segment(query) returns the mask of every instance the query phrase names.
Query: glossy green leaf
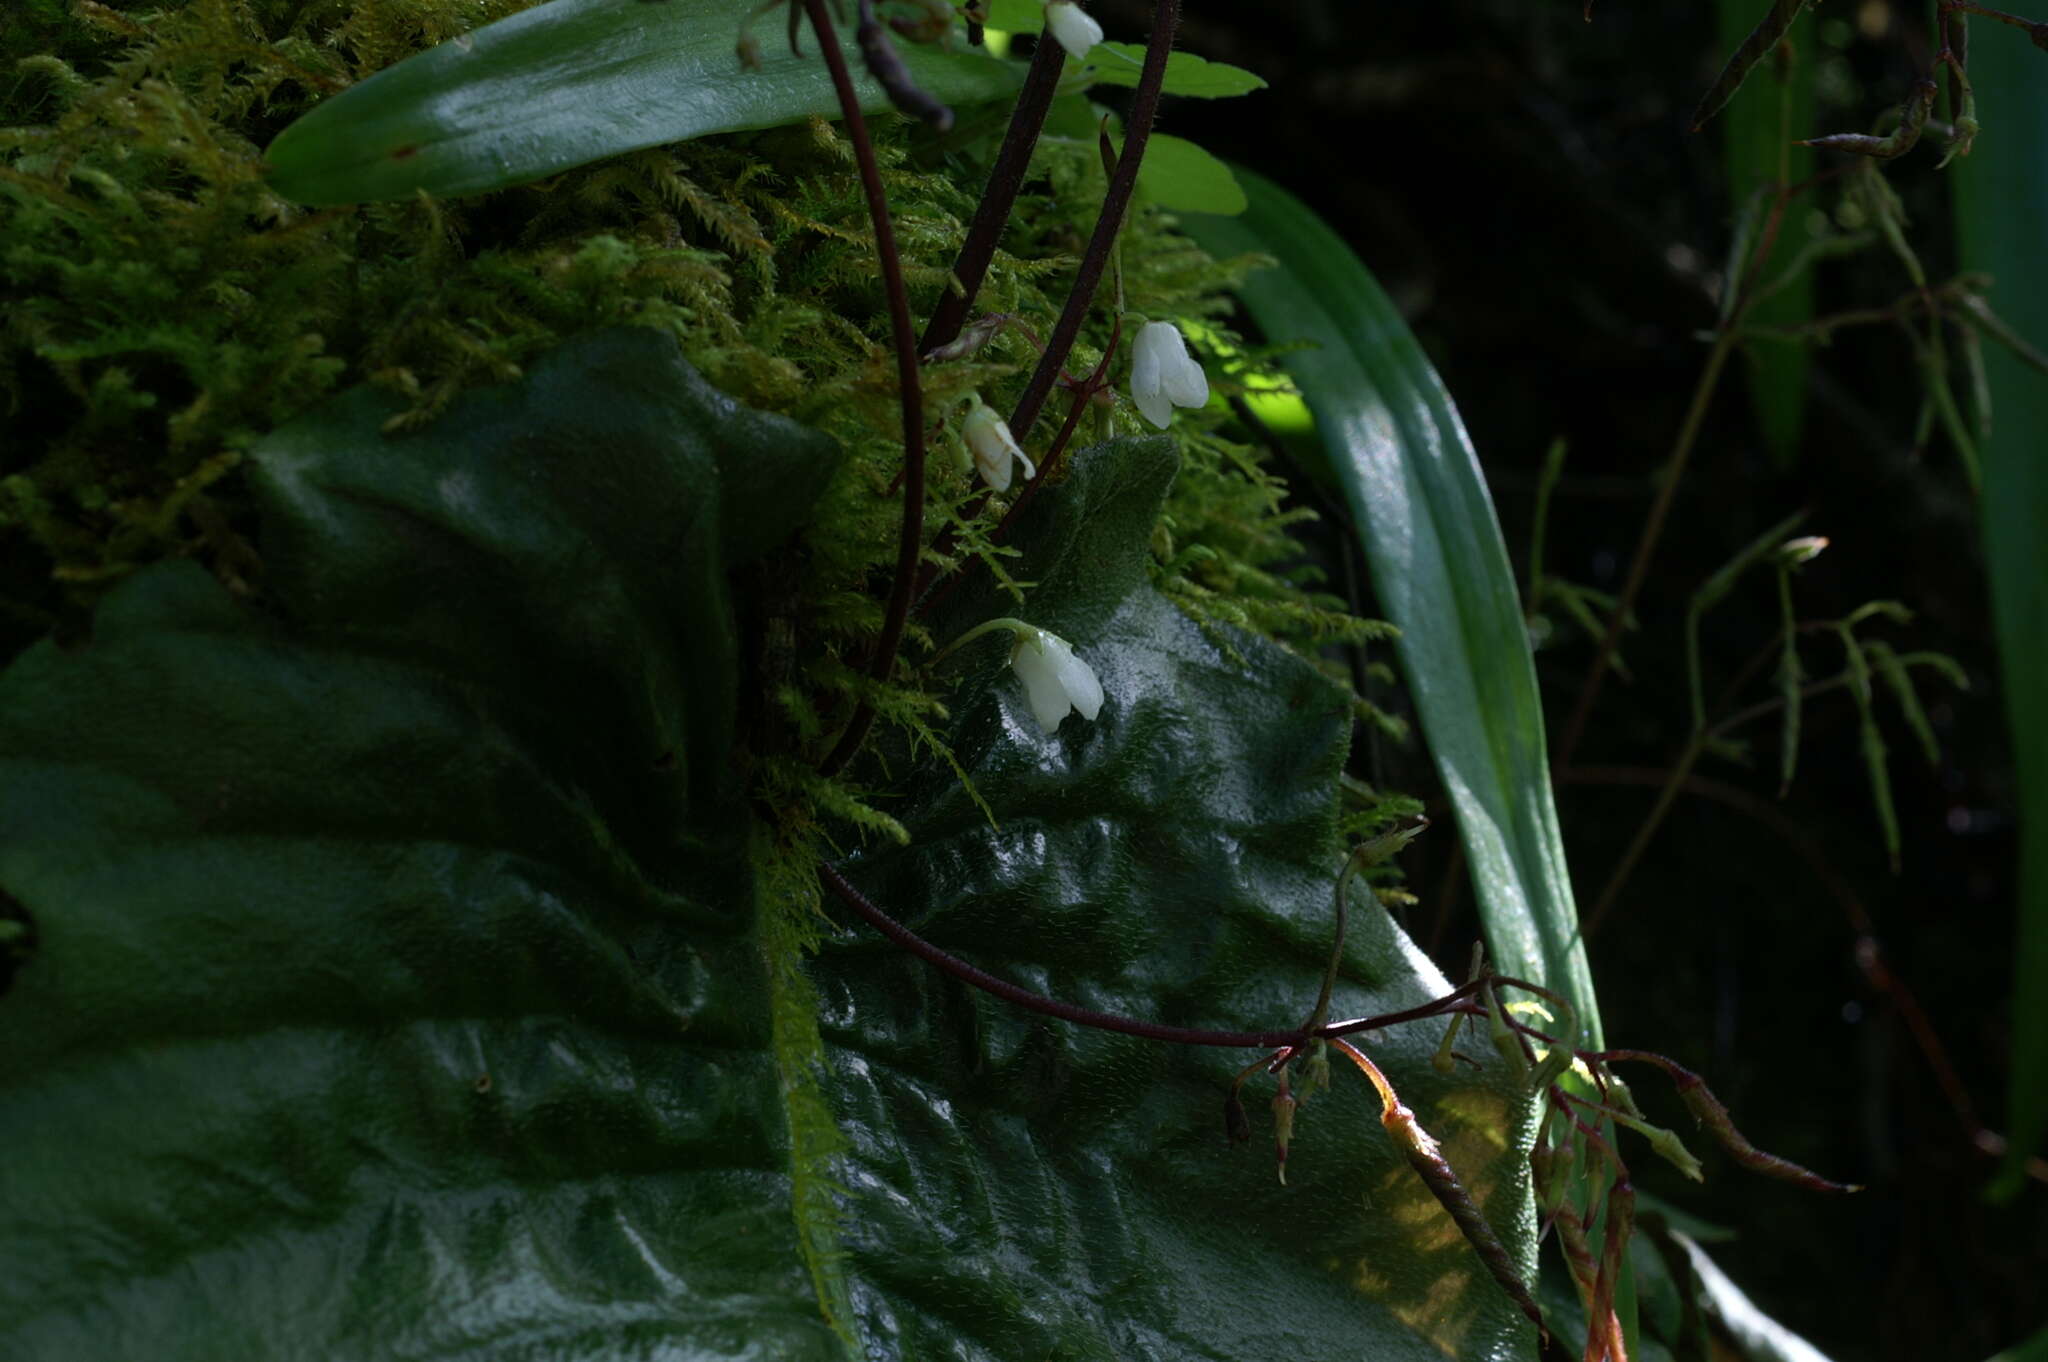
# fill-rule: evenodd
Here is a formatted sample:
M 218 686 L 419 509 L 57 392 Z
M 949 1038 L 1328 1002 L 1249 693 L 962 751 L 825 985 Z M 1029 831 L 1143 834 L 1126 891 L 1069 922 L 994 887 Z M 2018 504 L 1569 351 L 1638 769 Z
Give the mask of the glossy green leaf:
M 1225 63 L 1210 61 L 1191 52 L 1175 51 L 1169 56 L 1162 83 L 1163 94 L 1202 98 L 1234 97 L 1267 87 L 1267 82 L 1251 72 Z M 1093 84 L 1136 87 L 1146 49 L 1140 44 L 1102 42 L 1091 50 L 1086 66 L 1086 79 Z
M 240 603 L 194 566 L 177 562 L 142 573 L 108 598 L 84 644 L 36 646 L 0 676 L 0 883 L 34 918 L 38 945 L 0 1002 L 0 1122 L 10 1134 L 0 1169 L 0 1354 L 12 1359 L 473 1356 L 615 1357 L 623 1346 L 668 1356 L 840 1357 L 792 1233 L 790 1152 L 747 867 L 746 822 L 730 759 L 739 669 L 725 563 L 784 531 L 837 458 L 832 442 L 782 420 L 745 412 L 695 378 L 670 339 L 641 331 L 599 335 L 549 356 L 523 383 L 470 397 L 427 432 L 386 440 L 390 398 L 359 390 L 268 438 L 254 455 L 276 613 Z M 749 525 L 745 546 L 724 543 L 724 523 Z
M 1033 34 L 1041 32 L 1044 24 L 1044 0 L 988 0 L 989 26 L 1012 33 Z
M 1684 1253 L 1697 1289 L 1700 1308 L 1718 1327 L 1731 1353 L 1745 1362 L 1829 1362 L 1825 1355 L 1804 1338 L 1763 1312 L 1697 1243 L 1682 1233 L 1671 1231 L 1667 1237 Z
M 1983 444 L 1982 517 L 2022 825 L 2019 905 L 2015 962 L 2007 1157 L 1997 1189 L 2008 1198 L 2023 1186 L 2025 1158 L 2039 1151 L 2048 1127 L 2048 536 L 2048 466 L 2040 456 L 2048 437 L 2048 385 L 2002 345 L 1986 344 L 1985 360 L 1993 402 L 1992 427 Z M 2039 50 L 1979 20 L 1971 48 L 1970 72 L 1985 129 L 1970 157 L 1957 160 L 1957 226 L 1964 268 L 1990 272 L 1997 283 L 1991 300 L 2006 321 L 2037 349 L 2048 344 L 2048 267 L 2039 246 L 2048 233 L 2048 93 Z
M 712 134 L 787 124 L 811 115 L 837 115 L 839 106 L 809 30 L 803 36 L 806 57 L 790 54 L 778 14 L 756 24 L 761 69 L 744 70 L 734 52 L 747 7 L 716 0 L 551 0 L 407 59 L 319 105 L 280 134 L 266 151 L 270 183 L 282 196 L 307 204 L 329 204 L 471 194 L 522 183 L 623 152 Z M 908 70 L 924 89 L 947 104 L 969 104 L 1010 96 L 1022 82 L 1018 69 L 979 50 L 899 43 Z M 849 32 L 841 34 L 867 111 L 889 108 L 887 97 L 865 72 Z
M 1366 1085 L 1347 1072 L 1298 1116 L 1286 1187 L 1275 1181 L 1264 1078 L 1246 1089 L 1258 1142 L 1228 1147 L 1219 1110 L 1231 1076 L 1252 1054 L 1167 1047 L 1021 1016 L 852 928 L 816 964 L 843 1126 L 864 1158 L 917 1165 L 920 1195 L 863 1198 L 844 1235 L 858 1274 L 926 1292 L 912 1310 L 870 1311 L 861 1322 L 886 1356 L 1227 1359 L 1527 1357 L 1535 1338 L 1383 1136 Z M 1294 1025 L 1314 1001 L 1337 865 L 1334 788 L 1350 726 L 1344 695 L 1297 657 L 1234 634 L 1235 659 L 1149 586 L 1146 544 L 1174 464 L 1169 443 L 1146 438 L 1083 451 L 1054 496 L 1033 501 L 1017 529 L 1032 621 L 1061 633 L 1099 673 L 1107 698 L 1096 722 L 1071 718 L 1050 738 L 1032 720 L 1000 637 L 967 645 L 952 696 L 954 750 L 1000 819 L 993 828 L 950 772 L 938 767 L 907 785 L 902 813 L 917 842 L 863 856 L 848 871 L 878 901 L 974 963 L 1088 1006 L 1194 1027 Z M 1433 1024 L 1376 1037 L 1370 1048 L 1437 1135 L 1527 1269 L 1534 1247 L 1525 1168 L 1528 1106 L 1500 1065 L 1441 1077 L 1428 1062 L 1442 1028 Z M 1442 978 L 1374 905 L 1358 914 L 1335 1007 L 1346 1016 L 1385 1011 L 1445 989 Z M 941 639 L 1013 605 L 990 591 L 934 623 Z
M 2048 1326 L 2044 1326 L 2028 1338 L 1994 1355 L 1988 1362 L 2048 1362 Z
M 1193 142 L 1167 134 L 1155 133 L 1148 139 L 1138 177 L 1139 190 L 1152 202 L 1173 212 L 1233 215 L 1244 212 L 1248 199 L 1228 165 Z
M 1282 361 L 1313 410 L 1322 446 L 1356 521 L 1382 614 L 1403 630 L 1397 649 L 1426 741 L 1458 819 L 1493 960 L 1503 971 L 1543 980 L 1571 999 L 1589 1036 L 1599 1037 L 1599 1016 L 1582 944 L 1550 787 L 1543 716 L 1512 569 L 1478 462 L 1455 408 L 1413 336 L 1363 263 L 1312 211 L 1270 181 L 1239 168 L 1251 207 L 1238 219 L 1188 218 L 1186 228 L 1214 255 L 1266 252 L 1280 263 L 1250 275 L 1238 293 L 1250 313 L 1273 341 L 1312 340 L 1318 348 L 1290 353 Z
M 1815 132 L 1815 74 L 1819 65 L 1812 16 L 1800 17 L 1796 4 L 1787 18 L 1787 30 L 1759 59 L 1762 68 L 1718 115 L 1731 203 L 1738 213 L 1753 212 L 1759 225 L 1768 208 L 1767 196 L 1778 187 L 1798 183 L 1812 173 L 1813 151 L 1793 144 Z M 1748 393 L 1757 424 L 1778 467 L 1787 469 L 1795 462 L 1805 417 L 1805 389 L 1812 356 L 1805 345 L 1758 340 L 1744 347 Z M 1813 317 L 1813 280 L 1810 265 L 1752 306 L 1744 320 L 1761 327 L 1797 327 Z M 1717 0 L 1720 48 L 1731 53 L 1740 50 L 1757 22 L 1756 0 Z M 1762 280 L 1774 282 L 1801 252 L 1804 210 L 1795 206 L 1782 224 Z
M 806 965 L 796 954 L 816 882 L 751 819 L 733 742 L 747 698 L 725 568 L 782 540 L 835 463 L 830 442 L 704 388 L 667 338 L 642 330 L 580 339 L 415 434 L 382 437 L 390 400 L 359 390 L 271 436 L 254 453 L 270 601 L 252 607 L 186 563 L 151 569 L 111 595 L 83 643 L 38 645 L 0 676 L 0 879 L 39 934 L 1 1005 L 1 1354 L 12 1359 L 435 1356 L 1098 1359 L 1526 1357 L 1533 1335 L 1385 1141 L 1362 1083 L 1346 1081 L 1305 1109 L 1284 1189 L 1265 1150 L 1224 1147 L 1217 1107 L 1242 1053 L 1173 1049 L 1016 1014 L 849 926 Z M 1100 719 L 1042 734 L 996 644 L 962 651 L 948 737 L 1000 821 L 993 828 L 942 762 L 900 763 L 890 805 L 918 835 L 846 866 L 878 900 L 978 963 L 1084 1003 L 1191 1025 L 1287 1027 L 1313 1000 L 1337 859 L 1334 785 L 1350 727 L 1345 698 L 1306 662 L 1247 637 L 1227 651 L 1151 589 L 1145 545 L 1174 464 L 1163 440 L 1084 450 L 1019 524 L 1035 619 L 1073 640 L 1108 692 Z M 1526 1267 L 1535 1241 L 1524 1168 L 1529 1106 L 1500 1068 L 1436 1075 L 1428 1025 L 1369 1041 Z M 1412 1004 L 1446 985 L 1378 910 L 1358 911 L 1338 1007 L 1368 1013 Z M 934 628 L 947 636 L 993 604 L 966 596 Z

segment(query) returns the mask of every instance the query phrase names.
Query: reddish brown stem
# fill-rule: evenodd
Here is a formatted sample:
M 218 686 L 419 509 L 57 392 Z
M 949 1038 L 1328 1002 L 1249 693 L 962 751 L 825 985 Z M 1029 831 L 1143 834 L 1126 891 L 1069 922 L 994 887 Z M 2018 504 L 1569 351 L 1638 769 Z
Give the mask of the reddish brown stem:
M 1126 136 L 1116 173 L 1110 177 L 1101 210 L 1064 306 L 1044 352 L 1008 422 L 1018 441 L 1028 443 L 1029 434 L 1086 318 L 1127 210 L 1157 112 L 1167 61 L 1171 52 L 1180 16 L 1180 0 L 1155 0 L 1153 31 L 1126 121 Z
M 1308 1038 L 1299 1031 L 1227 1032 L 1171 1026 L 1088 1009 L 1040 995 L 983 971 L 918 936 L 872 903 L 831 866 L 820 865 L 820 880 L 867 922 L 895 944 L 958 979 L 1028 1011 L 1085 1026 L 1165 1042 L 1216 1047 L 1253 1047 L 1274 1049 L 1298 1046 Z
M 1440 1147 L 1401 1100 L 1384 1073 L 1364 1053 L 1340 1038 L 1330 1044 L 1354 1062 L 1372 1083 L 1382 1101 L 1381 1123 L 1414 1171 L 1450 1217 L 1496 1281 L 1536 1327 L 1545 1347 L 1549 1335 L 1540 1311 L 1520 1277 L 1504 1245 L 1441 1151 Z
M 908 617 L 922 544 L 925 491 L 925 438 L 918 357 L 901 263 L 878 163 L 851 76 L 824 0 L 804 0 L 806 12 L 819 41 L 852 142 L 872 224 L 887 302 L 897 367 L 904 452 L 903 505 L 896 566 L 882 627 L 867 671 L 874 680 L 886 680 L 893 668 Z M 863 701 L 818 769 L 828 778 L 843 768 L 863 742 L 875 716 L 872 706 Z
M 1064 65 L 1064 50 L 1058 42 L 1043 40 L 1038 43 L 1003 142 L 997 154 L 973 220 L 952 271 L 952 282 L 944 289 L 917 349 L 923 355 L 957 338 L 968 315 L 1015 204 Z
M 1313 1037 L 1334 1038 L 1425 1019 L 1453 1009 L 1486 983 L 1476 980 L 1430 1002 L 1392 1013 L 1334 1023 L 1306 1032 L 1300 1029 L 1248 1032 L 1231 1032 L 1170 1026 L 1085 1008 L 1040 995 L 983 971 L 919 936 L 868 899 L 835 868 L 821 864 L 818 871 L 822 883 L 891 942 L 958 979 L 1023 1009 L 1083 1026 L 1167 1042 L 1216 1047 L 1256 1047 L 1292 1053 Z
M 1662 1070 L 1672 1081 L 1681 1099 L 1718 1143 L 1745 1167 L 1760 1174 L 1804 1186 L 1811 1190 L 1832 1193 L 1848 1193 L 1861 1190 L 1860 1185 L 1835 1183 L 1789 1161 L 1757 1149 L 1734 1126 L 1728 1110 L 1696 1074 L 1664 1056 L 1649 1052 L 1623 1049 L 1595 1053 L 1587 1058 L 1607 1062 L 1620 1061 L 1648 1063 Z

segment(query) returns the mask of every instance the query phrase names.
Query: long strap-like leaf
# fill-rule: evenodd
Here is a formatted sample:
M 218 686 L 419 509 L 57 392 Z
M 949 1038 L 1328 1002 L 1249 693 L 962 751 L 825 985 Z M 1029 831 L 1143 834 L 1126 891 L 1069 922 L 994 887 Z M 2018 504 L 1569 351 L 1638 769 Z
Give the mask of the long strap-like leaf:
M 280 134 L 266 151 L 270 183 L 282 196 L 313 205 L 478 193 L 539 178 L 619 153 L 710 134 L 791 123 L 813 114 L 836 114 L 838 106 L 808 33 L 804 58 L 789 53 L 778 19 L 763 22 L 756 69 L 743 69 L 734 49 L 746 8 L 724 0 L 553 0 L 416 55 L 325 101 Z M 943 102 L 965 104 L 1008 96 L 1021 84 L 1021 70 L 974 49 L 951 52 L 912 43 L 903 53 L 910 73 L 924 90 Z M 888 108 L 888 97 L 864 71 L 856 79 L 866 109 Z
M 1185 226 L 1214 255 L 1269 252 L 1279 267 L 1254 272 L 1238 292 L 1254 318 L 1273 341 L 1313 340 L 1320 348 L 1289 354 L 1283 362 L 1309 403 L 1335 478 L 1357 522 L 1381 609 L 1403 631 L 1398 650 L 1429 747 L 1458 819 L 1492 956 L 1500 970 L 1539 978 L 1568 997 L 1595 1045 L 1601 1030 L 1551 794 L 1542 711 L 1518 595 L 1501 532 L 1471 443 L 1452 402 L 1410 331 L 1362 262 L 1311 210 L 1269 181 L 1239 168 L 1250 207 L 1234 218 L 1188 215 Z
M 1983 447 L 1983 527 L 2023 825 L 2018 936 L 2015 965 L 2007 1161 L 1996 1190 L 2010 1197 L 2024 1181 L 2024 1163 L 2048 1131 L 2048 382 L 2000 345 L 1987 344 L 1985 356 L 1995 415 Z M 1970 157 L 1958 163 L 1958 231 L 1965 268 L 1989 271 L 1997 282 L 1991 301 L 2005 320 L 2037 349 L 2048 346 L 2048 265 L 2040 246 L 2048 237 L 2048 82 L 2043 81 L 2041 55 L 2001 31 L 1972 46 L 1970 74 L 1988 125 Z

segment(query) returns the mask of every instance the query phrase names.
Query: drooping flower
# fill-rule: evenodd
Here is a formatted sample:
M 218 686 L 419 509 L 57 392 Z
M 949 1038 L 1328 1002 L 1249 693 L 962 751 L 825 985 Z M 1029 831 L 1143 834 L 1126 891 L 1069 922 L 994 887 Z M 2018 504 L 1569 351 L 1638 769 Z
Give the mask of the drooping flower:
M 1034 716 L 1046 734 L 1054 733 L 1069 712 L 1077 709 L 1085 720 L 1095 720 L 1105 697 L 1099 680 L 1092 668 L 1075 655 L 1067 641 L 1048 631 L 1033 628 L 1019 632 L 1011 657 L 1011 665 L 1024 684 Z
M 1004 420 L 991 408 L 985 404 L 978 394 L 970 394 L 970 406 L 962 424 L 962 433 L 983 481 L 995 492 L 1007 491 L 1011 483 L 1014 463 L 1022 463 L 1027 480 L 1036 476 L 1035 466 L 1018 445 Z
M 1133 363 L 1130 384 L 1131 397 L 1144 418 L 1161 429 L 1167 428 L 1174 407 L 1200 407 L 1207 402 L 1209 392 L 1205 372 L 1189 354 L 1178 327 L 1166 322 L 1149 322 L 1141 329 L 1133 345 Z
M 1076 59 L 1085 59 L 1093 46 L 1103 40 L 1104 32 L 1099 23 L 1071 0 L 1048 0 L 1044 7 L 1046 26 L 1056 40 Z

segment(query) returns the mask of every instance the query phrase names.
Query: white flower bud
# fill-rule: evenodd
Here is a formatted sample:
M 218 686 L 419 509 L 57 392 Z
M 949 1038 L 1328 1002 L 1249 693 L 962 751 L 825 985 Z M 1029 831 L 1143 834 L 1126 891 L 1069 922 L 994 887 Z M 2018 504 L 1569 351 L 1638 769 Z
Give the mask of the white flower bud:
M 1778 554 L 1781 562 L 1788 567 L 1800 566 L 1816 557 L 1829 546 L 1829 539 L 1822 536 L 1808 536 L 1789 540 L 1779 547 Z
M 1044 9 L 1046 26 L 1056 40 L 1076 59 L 1085 59 L 1093 46 L 1103 40 L 1104 32 L 1100 24 L 1071 0 L 1047 0 Z
M 1069 712 L 1077 709 L 1085 720 L 1095 720 L 1105 697 L 1099 679 L 1087 663 L 1078 658 L 1065 640 L 1045 630 L 1033 629 L 1020 633 L 1011 655 L 1011 665 L 1023 682 L 1035 718 L 1046 733 L 1054 733 Z
M 962 433 L 983 481 L 995 492 L 1007 491 L 1011 483 L 1014 463 L 1023 463 L 1027 480 L 1036 476 L 1035 465 L 1021 450 L 1003 419 L 976 394 L 970 394 L 970 406 L 962 424 Z
M 1166 322 L 1148 322 L 1140 331 L 1133 345 L 1133 363 L 1130 384 L 1131 397 L 1146 420 L 1163 430 L 1169 424 L 1173 407 L 1201 407 L 1207 402 L 1209 389 L 1203 369 L 1189 354 L 1178 327 Z

